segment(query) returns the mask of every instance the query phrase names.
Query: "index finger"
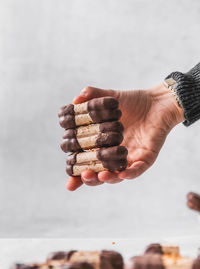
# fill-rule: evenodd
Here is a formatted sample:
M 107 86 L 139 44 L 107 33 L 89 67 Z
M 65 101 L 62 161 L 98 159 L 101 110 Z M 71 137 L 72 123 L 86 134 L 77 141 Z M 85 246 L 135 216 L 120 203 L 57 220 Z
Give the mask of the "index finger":
M 106 90 L 98 88 L 87 86 L 89 87 L 87 87 L 81 91 L 81 94 L 75 97 L 73 101 L 74 104 L 77 104 L 85 102 L 90 100 L 94 98 L 96 98 L 108 96 L 114 97 L 118 99 L 119 93 L 118 91 L 110 90 Z

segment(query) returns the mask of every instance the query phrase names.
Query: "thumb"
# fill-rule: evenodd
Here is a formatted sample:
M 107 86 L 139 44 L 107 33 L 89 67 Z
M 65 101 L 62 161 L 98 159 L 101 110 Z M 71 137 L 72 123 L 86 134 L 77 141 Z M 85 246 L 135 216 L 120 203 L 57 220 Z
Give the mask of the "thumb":
M 106 96 L 110 96 L 114 97 L 118 99 L 119 97 L 119 91 L 112 90 L 108 90 L 96 88 L 94 87 L 88 86 L 81 91 L 80 95 L 76 96 L 73 101 L 75 105 L 76 104 L 80 103 L 85 102 L 94 98 L 97 98 Z

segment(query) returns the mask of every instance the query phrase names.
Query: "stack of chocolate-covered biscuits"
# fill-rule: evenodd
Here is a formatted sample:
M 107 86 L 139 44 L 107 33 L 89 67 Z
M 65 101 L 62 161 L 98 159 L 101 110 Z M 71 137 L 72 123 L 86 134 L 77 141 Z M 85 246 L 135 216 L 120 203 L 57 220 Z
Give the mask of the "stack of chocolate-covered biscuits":
M 59 252 L 51 253 L 48 257 L 45 263 L 39 264 L 40 263 L 34 264 L 17 264 L 13 265 L 10 269 L 123 269 L 123 258 L 118 252 L 112 251 L 102 250 L 104 251 L 79 251 Z
M 131 258 L 129 263 L 124 264 L 123 258 L 119 252 L 106 250 L 98 251 L 69 251 L 67 252 L 63 251 L 51 253 L 47 258 L 45 262 L 41 264 L 37 263 L 33 264 L 17 264 L 13 265 L 10 269 L 200 269 L 200 260 L 199 256 L 195 259 L 191 257 L 183 256 L 180 255 L 179 248 L 178 246 L 169 245 L 151 244 L 146 249 L 143 255 L 139 256 L 135 256 Z
M 74 176 L 79 176 L 81 172 L 87 169 L 93 170 L 95 172 L 106 170 L 113 171 L 121 171 L 125 169 L 127 165 L 127 149 L 120 145 L 123 139 L 123 127 L 119 120 L 122 113 L 121 113 L 117 99 L 110 97 L 104 97 L 100 98 L 96 98 L 84 103 L 72 105 L 72 104 L 61 107 L 59 112 L 60 124 L 65 130 L 61 147 L 64 152 L 71 152 L 67 160 L 67 166 L 66 170 L 69 175 Z

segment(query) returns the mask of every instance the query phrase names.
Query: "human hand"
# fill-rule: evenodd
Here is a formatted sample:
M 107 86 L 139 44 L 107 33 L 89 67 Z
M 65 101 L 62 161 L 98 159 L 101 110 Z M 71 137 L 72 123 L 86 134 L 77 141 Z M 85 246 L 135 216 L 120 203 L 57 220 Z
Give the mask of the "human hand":
M 139 176 L 149 168 L 154 163 L 163 144 L 168 134 L 173 127 L 184 120 L 184 114 L 182 109 L 178 105 L 175 98 L 170 91 L 162 84 L 146 90 L 117 91 L 111 90 L 104 90 L 92 87 L 88 87 L 83 90 L 80 95 L 74 99 L 74 104 L 82 103 L 94 98 L 109 96 L 117 98 L 119 102 L 119 106 L 122 112 L 122 116 L 120 120 L 124 127 L 124 139 L 122 143 L 128 150 L 128 166 L 126 170 L 119 172 L 102 171 L 97 174 L 89 170 L 82 172 L 81 177 L 70 177 L 67 183 L 67 189 L 72 191 L 78 188 L 84 183 L 90 186 L 95 186 L 105 183 L 118 183 L 125 179 L 133 179 Z

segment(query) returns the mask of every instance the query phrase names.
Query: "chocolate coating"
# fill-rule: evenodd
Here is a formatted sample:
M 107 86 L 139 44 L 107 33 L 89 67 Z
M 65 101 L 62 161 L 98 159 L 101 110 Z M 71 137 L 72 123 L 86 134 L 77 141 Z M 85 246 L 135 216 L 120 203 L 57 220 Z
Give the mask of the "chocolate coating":
M 68 165 L 72 165 L 76 164 L 76 157 L 78 153 L 76 152 L 74 153 L 69 155 L 66 162 Z
M 47 261 L 56 260 L 69 260 L 70 258 L 73 254 L 73 253 L 77 252 L 74 250 L 66 252 L 62 251 L 54 252 L 49 254 L 47 258 Z
M 114 109 L 118 107 L 119 103 L 117 99 L 112 97 L 101 97 L 99 98 L 95 98 L 89 101 L 88 102 L 88 111 L 97 110 Z
M 63 136 L 63 139 L 66 139 L 62 141 L 61 145 L 61 149 L 65 152 L 71 152 L 82 151 L 82 150 L 77 139 L 76 134 L 76 130 L 74 129 L 67 129 L 69 130 L 65 130 L 65 132 Z
M 114 160 L 125 159 L 127 157 L 128 151 L 124 146 L 113 146 L 115 147 L 101 148 L 97 153 L 97 158 L 101 161 L 110 160 L 110 159 Z
M 121 110 L 117 109 L 113 109 L 115 110 L 93 110 L 89 111 L 89 114 L 91 118 L 93 121 L 94 122 L 98 123 L 106 121 L 110 121 L 117 120 L 121 117 Z
M 71 104 L 61 107 L 58 113 L 58 116 L 61 117 L 67 115 L 67 114 L 74 115 L 74 105 L 72 104 Z
M 82 149 L 79 144 L 77 139 L 76 136 L 73 138 L 71 138 L 63 140 L 60 146 L 63 151 L 67 153 L 68 152 L 73 152 L 82 151 Z M 70 131 L 73 131 L 71 128 Z
M 127 166 L 127 161 L 126 159 L 123 159 L 119 160 L 112 160 L 102 161 L 103 166 L 108 169 L 108 170 L 112 172 L 115 171 L 123 171 Z
M 120 253 L 119 255 L 119 253 L 115 251 L 111 251 L 103 250 L 102 252 L 101 250 L 100 258 L 102 263 L 105 260 L 109 262 L 111 266 L 111 268 L 116 269 L 123 269 L 123 259 L 121 255 Z
M 76 262 L 78 263 L 67 264 L 61 265 L 61 267 L 59 268 L 64 269 L 95 269 L 93 265 L 87 262 Z
M 70 115 L 61 116 L 59 122 L 61 127 L 67 129 L 69 129 L 76 128 L 75 117 L 76 116 L 72 115 L 68 114 Z
M 66 128 L 64 129 L 75 128 L 76 124 L 75 125 L 75 120 L 74 105 L 72 104 L 68 104 L 70 105 L 67 105 L 63 107 L 61 107 L 59 112 L 58 115 L 60 119 L 59 122 L 61 127 Z
M 111 121 L 113 122 L 108 122 L 100 123 L 99 129 L 101 133 L 102 132 L 103 133 L 112 131 L 113 132 L 120 132 L 122 133 L 124 129 L 124 128 L 121 122 L 117 121 Z
M 192 268 L 190 269 L 200 269 L 200 258 L 199 257 L 195 259 L 192 265 Z
M 113 132 L 110 132 L 106 133 L 99 133 L 99 134 L 96 141 L 96 147 L 106 147 L 118 145 L 122 142 L 123 138 L 123 135 L 121 133 Z
M 66 130 L 65 131 L 63 137 L 63 139 L 76 138 L 76 130 L 74 129 L 68 129 Z
M 132 258 L 131 261 L 131 269 L 163 269 L 165 268 L 162 262 L 162 256 L 158 254 L 147 254 L 143 256 L 137 256 Z
M 66 172 L 69 176 L 73 176 L 73 165 L 67 165 L 66 168 Z
M 152 244 L 151 244 L 148 246 L 147 247 L 145 251 L 145 254 L 151 254 L 149 253 L 154 254 L 158 254 L 162 255 L 164 254 L 162 250 L 162 246 L 160 244 L 156 243 Z
M 188 193 L 187 198 L 187 204 L 189 208 L 197 211 L 200 212 L 200 195 L 197 194 L 193 192 L 189 192 L 191 193 Z
M 68 175 L 73 176 L 73 165 L 76 164 L 76 158 L 77 152 L 74 153 L 69 155 L 67 161 L 66 160 L 67 165 L 66 167 L 66 171 Z

